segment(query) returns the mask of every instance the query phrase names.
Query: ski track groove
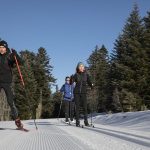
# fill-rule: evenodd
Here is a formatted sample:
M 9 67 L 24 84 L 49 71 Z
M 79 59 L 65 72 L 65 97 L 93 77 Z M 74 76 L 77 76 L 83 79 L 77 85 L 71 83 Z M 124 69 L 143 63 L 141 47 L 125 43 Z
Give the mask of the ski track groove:
M 0 141 L 0 150 L 117 150 L 129 150 L 131 146 L 132 150 L 149 150 L 150 144 L 150 138 L 139 134 L 129 133 L 124 132 L 126 131 L 120 131 L 115 128 L 114 130 L 107 127 L 106 128 L 102 126 L 97 127 L 93 128 L 89 127 L 84 127 L 83 129 L 80 127 L 75 127 L 75 125 L 67 125 L 56 120 L 51 122 L 51 120 L 48 120 L 43 122 L 41 121 L 37 122 L 38 128 L 38 130 L 35 130 L 34 124 L 30 121 L 25 121 L 25 127 L 31 131 L 27 132 L 21 131 L 15 129 L 14 123 L 10 122 L 1 122 L 0 125 L 0 129 L 1 134 Z M 107 140 L 108 144 L 104 144 Z M 119 149 L 118 146 L 118 142 L 119 144 Z M 111 146 L 113 145 L 114 147 Z
M 134 139 L 133 136 L 131 137 L 128 136 L 127 138 L 125 134 L 120 134 L 120 135 L 115 132 L 117 131 L 110 131 L 112 132 L 107 131 L 104 129 L 98 129 L 100 128 L 96 129 L 86 128 L 88 130 L 94 131 L 108 135 L 114 137 L 124 140 L 138 144 L 143 146 L 150 147 L 150 143 L 148 140 L 147 142 L 143 141 L 143 139 L 142 138 L 138 139 Z M 136 136 L 135 136 L 135 137 L 139 138 Z
M 4 143 L 4 139 L 2 143 L 0 143 L 0 150 L 41 150 L 86 150 L 90 150 L 89 148 L 78 140 L 71 136 L 70 136 L 62 130 L 58 128 L 54 125 L 49 126 L 48 128 L 46 125 L 44 129 L 43 126 L 39 125 L 38 127 L 39 127 L 38 131 L 34 130 L 31 130 L 27 133 L 22 131 L 18 131 L 14 130 L 15 132 L 12 136 L 11 132 L 10 134 L 9 131 L 5 130 L 7 132 L 5 140 L 5 142 Z M 13 135 L 15 135 L 17 136 L 15 140 L 13 139 Z M 9 141 L 9 144 L 6 144 L 7 141 Z M 1 139 L 0 141 L 2 141 Z
M 133 134 L 123 132 L 114 130 L 106 129 L 98 127 L 93 127 L 95 128 L 89 127 L 84 126 L 83 130 L 84 129 L 97 132 L 100 133 L 110 136 L 118 138 L 124 140 L 138 144 L 146 147 L 150 147 L 150 138 L 146 137 Z M 142 140 L 146 140 L 148 142 L 146 142 Z M 72 126 L 76 127 L 73 125 L 72 125 Z
M 119 131 L 108 129 L 101 128 L 99 127 L 94 127 L 97 129 L 104 130 L 117 133 L 131 136 L 136 137 L 147 140 L 150 140 L 150 138 L 149 137 L 141 136 L 143 135 L 138 135 L 130 133 L 122 132 L 124 131 Z
M 87 130 L 91 132 L 100 133 L 106 135 L 107 137 L 111 137 L 109 136 L 117 138 L 120 140 L 126 141 L 130 143 L 135 143 L 137 146 L 140 145 L 145 148 L 144 149 L 145 150 L 145 149 L 149 149 L 150 145 L 149 138 L 147 137 L 136 135 L 132 134 L 130 135 L 130 134 L 128 135 L 129 134 L 123 133 L 125 132 L 120 133 L 122 135 L 119 135 L 119 134 L 120 131 L 105 129 L 97 127 L 94 128 L 90 127 L 85 127 L 84 125 L 84 128 L 78 127 L 77 127 L 74 125 L 65 125 L 68 126 L 71 128 L 78 128 L 80 130 Z M 88 142 L 84 141 L 82 141 L 86 144 L 91 145 Z M 93 147 L 93 149 L 98 149 L 97 147 Z M 140 149 L 139 147 L 139 150 L 143 150 L 143 149 Z M 142 140 L 146 140 L 146 142 L 144 141 Z M 137 150 L 137 148 L 134 149 Z M 132 136 L 130 137 L 128 136 L 131 135 L 129 136 Z M 111 150 L 111 146 L 110 149 Z M 124 149 L 126 149 L 125 147 Z M 140 139 L 137 139 L 138 138 Z

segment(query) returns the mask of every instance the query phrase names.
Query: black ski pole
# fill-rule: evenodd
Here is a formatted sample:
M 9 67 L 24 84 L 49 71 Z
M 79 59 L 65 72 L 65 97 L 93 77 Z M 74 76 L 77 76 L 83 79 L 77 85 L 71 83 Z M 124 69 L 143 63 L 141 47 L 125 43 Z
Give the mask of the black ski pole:
M 21 82 L 23 86 L 25 91 L 25 94 L 26 94 L 26 90 L 25 90 L 25 84 L 23 79 L 22 73 L 21 73 L 21 70 L 17 59 L 16 56 L 14 55 L 14 58 L 17 66 L 17 69 L 18 69 L 19 75 L 21 80 Z M 34 118 L 34 123 L 36 128 L 36 131 L 38 129 Z M 33 112 L 31 111 L 31 108 L 29 104 L 29 100 L 28 100 L 28 105 L 29 105 L 30 112 Z M 33 118 L 33 113 L 31 113 Z M 13 51 L 13 49 L 11 49 Z M 26 97 L 28 96 L 26 95 Z M 28 98 L 27 98 L 28 99 Z
M 93 120 L 93 102 L 92 100 L 91 111 L 91 125 L 94 129 Z M 93 99 L 94 97 L 94 91 L 92 91 L 93 95 Z
M 91 110 L 91 126 L 93 125 L 92 121 L 93 123 L 92 118 L 92 107 Z

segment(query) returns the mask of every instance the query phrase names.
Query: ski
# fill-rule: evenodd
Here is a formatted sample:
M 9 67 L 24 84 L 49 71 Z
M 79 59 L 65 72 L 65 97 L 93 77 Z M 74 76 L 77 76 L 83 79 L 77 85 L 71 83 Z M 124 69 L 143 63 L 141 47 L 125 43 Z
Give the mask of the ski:
M 16 128 L 16 130 L 24 131 L 25 132 L 29 132 L 29 130 L 25 128 Z
M 67 125 L 71 125 L 70 120 L 67 124 L 64 120 L 61 120 L 61 122 Z
M 67 124 L 64 120 L 61 120 L 61 122 L 67 125 L 74 126 L 74 127 L 87 128 L 95 128 L 95 126 L 93 124 L 88 126 L 86 126 L 82 124 L 81 124 L 77 126 L 76 125 L 76 124 L 70 122 L 70 120 Z
M 95 126 L 93 125 L 86 126 L 84 125 L 79 125 L 83 128 L 95 128 Z

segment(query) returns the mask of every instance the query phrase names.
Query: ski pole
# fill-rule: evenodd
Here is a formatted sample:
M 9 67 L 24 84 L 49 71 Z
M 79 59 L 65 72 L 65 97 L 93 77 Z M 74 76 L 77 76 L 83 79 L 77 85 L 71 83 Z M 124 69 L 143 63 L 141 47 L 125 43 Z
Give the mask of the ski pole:
M 92 118 L 92 107 L 91 110 L 91 126 L 93 125 L 92 121 L 93 123 Z
M 19 74 L 23 87 L 25 86 L 22 74 L 19 66 L 18 61 L 15 55 L 14 56 L 15 60 Z
M 92 100 L 91 112 L 91 126 L 94 127 L 93 122 L 93 102 Z M 93 95 L 93 99 L 94 97 L 94 91 L 92 91 Z
M 26 94 L 25 86 L 23 78 L 19 64 L 17 59 L 15 55 L 14 56 L 14 57 L 17 67 L 21 81 L 24 88 Z M 37 131 L 37 129 L 38 129 L 34 118 L 34 123 Z M 29 107 L 29 108 L 31 112 L 30 104 Z M 11 49 L 12 51 L 14 50 L 12 49 Z M 26 95 L 26 97 L 27 97 L 27 96 Z

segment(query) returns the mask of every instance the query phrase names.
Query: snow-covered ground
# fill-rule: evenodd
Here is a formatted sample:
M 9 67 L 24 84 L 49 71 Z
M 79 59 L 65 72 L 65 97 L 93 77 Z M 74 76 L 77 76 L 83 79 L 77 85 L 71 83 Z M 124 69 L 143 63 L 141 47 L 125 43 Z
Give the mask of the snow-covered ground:
M 38 130 L 36 130 L 34 124 L 33 120 L 22 121 L 27 129 L 31 130 L 26 133 L 26 132 L 15 130 L 14 122 L 10 121 L 4 122 L 0 122 L 0 150 L 150 150 L 150 111 L 144 111 L 140 112 L 120 113 L 114 114 L 98 115 L 93 118 L 95 128 L 91 128 L 87 127 L 85 128 L 75 127 L 74 125 L 70 126 L 63 124 L 60 120 L 54 119 L 45 119 L 36 120 L 38 126 Z M 90 117 L 89 120 L 90 123 Z

